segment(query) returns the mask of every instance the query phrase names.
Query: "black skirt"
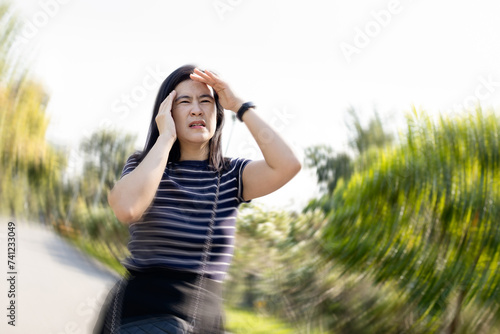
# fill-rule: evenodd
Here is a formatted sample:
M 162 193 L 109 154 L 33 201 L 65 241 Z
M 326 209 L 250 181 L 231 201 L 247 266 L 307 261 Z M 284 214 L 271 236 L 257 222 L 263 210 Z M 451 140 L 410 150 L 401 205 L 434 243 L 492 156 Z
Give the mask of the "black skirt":
M 192 323 L 193 317 L 196 317 L 194 333 L 224 333 L 223 324 L 224 316 L 222 302 L 222 283 L 204 277 L 202 281 L 201 290 L 198 284 L 199 274 L 160 268 L 139 271 L 128 270 L 124 278 L 116 283 L 109 293 L 103 305 L 92 334 L 106 334 L 110 332 L 113 315 L 115 311 L 115 328 L 118 317 L 119 323 L 124 324 L 150 317 L 172 316 L 187 325 Z

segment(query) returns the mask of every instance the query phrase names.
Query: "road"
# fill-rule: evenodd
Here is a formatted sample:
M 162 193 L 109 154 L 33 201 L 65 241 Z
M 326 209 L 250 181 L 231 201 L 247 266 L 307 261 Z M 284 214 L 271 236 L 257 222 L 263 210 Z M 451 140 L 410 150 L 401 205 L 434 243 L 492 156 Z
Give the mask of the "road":
M 7 252 L 8 224 L 9 220 L 1 217 L 0 229 L 0 333 L 35 334 L 85 334 L 91 332 L 105 297 L 113 285 L 119 279 L 117 275 L 76 249 L 50 229 L 38 224 L 12 220 L 16 224 L 15 239 L 16 246 L 15 269 L 17 274 L 13 275 L 9 274 Z M 9 325 L 10 305 L 11 301 L 15 301 L 15 326 Z M 11 286 L 8 279 L 15 275 L 15 289 L 11 290 Z M 9 291 L 14 291 L 15 297 L 9 299 Z

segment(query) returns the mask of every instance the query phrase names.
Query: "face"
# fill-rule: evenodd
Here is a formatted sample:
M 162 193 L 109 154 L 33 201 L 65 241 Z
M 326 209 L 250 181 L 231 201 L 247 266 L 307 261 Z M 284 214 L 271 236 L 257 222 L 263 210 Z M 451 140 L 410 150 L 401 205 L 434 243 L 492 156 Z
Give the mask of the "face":
M 212 89 L 204 83 L 200 83 L 192 80 L 186 80 L 175 86 L 176 98 L 173 104 L 172 111 L 172 115 L 175 123 L 177 135 L 181 145 L 186 144 L 208 144 L 208 142 L 214 135 L 216 127 L 216 108 L 214 96 Z

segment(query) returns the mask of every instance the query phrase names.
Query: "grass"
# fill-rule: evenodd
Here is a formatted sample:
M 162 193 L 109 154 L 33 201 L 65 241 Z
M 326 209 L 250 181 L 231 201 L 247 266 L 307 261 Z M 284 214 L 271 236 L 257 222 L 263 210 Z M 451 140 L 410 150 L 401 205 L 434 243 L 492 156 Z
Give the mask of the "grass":
M 226 330 L 235 334 L 266 334 L 270 333 L 277 334 L 285 334 L 294 333 L 294 330 L 283 322 L 272 317 L 256 314 L 255 312 L 233 308 L 227 305 L 225 306 L 226 318 Z
M 87 239 L 83 238 L 70 238 L 66 237 L 66 239 L 72 243 L 76 247 L 97 260 L 122 276 L 125 274 L 126 270 L 120 262 L 114 257 L 106 246 L 99 242 L 92 242 Z

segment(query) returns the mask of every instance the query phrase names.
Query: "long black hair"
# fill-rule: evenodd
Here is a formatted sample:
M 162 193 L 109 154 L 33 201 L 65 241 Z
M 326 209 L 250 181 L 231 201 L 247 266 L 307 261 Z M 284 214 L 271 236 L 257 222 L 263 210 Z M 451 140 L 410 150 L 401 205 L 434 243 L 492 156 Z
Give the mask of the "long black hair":
M 186 80 L 191 80 L 190 77 L 196 67 L 193 65 L 184 65 L 172 72 L 164 81 L 160 87 L 154 106 L 148 134 L 143 151 L 135 152 L 135 158 L 140 162 L 147 155 L 159 137 L 159 131 L 156 122 L 156 118 L 161 104 L 175 87 L 180 83 Z M 224 109 L 221 105 L 217 94 L 214 90 L 214 95 L 216 110 L 216 127 L 215 132 L 209 143 L 209 165 L 215 170 L 220 171 L 228 167 L 228 159 L 224 159 L 222 153 L 221 136 L 224 123 Z M 177 138 L 169 153 L 168 162 L 176 162 L 180 160 L 180 142 Z

